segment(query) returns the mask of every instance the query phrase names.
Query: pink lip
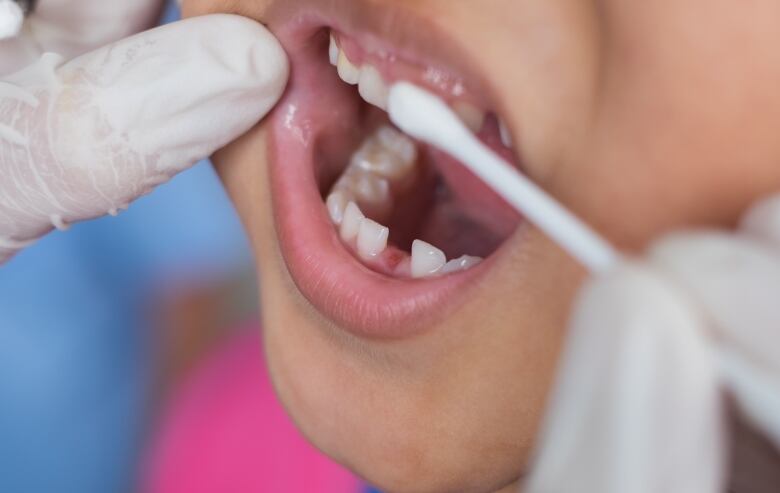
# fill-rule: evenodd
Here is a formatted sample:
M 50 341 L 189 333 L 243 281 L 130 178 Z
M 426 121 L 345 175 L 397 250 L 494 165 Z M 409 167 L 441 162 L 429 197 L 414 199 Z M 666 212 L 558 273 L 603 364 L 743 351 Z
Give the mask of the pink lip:
M 361 337 L 380 338 L 401 338 L 417 334 L 428 329 L 463 303 L 493 265 L 499 251 L 476 267 L 457 274 L 422 280 L 394 279 L 370 270 L 353 257 L 342 244 L 327 214 L 318 185 L 316 174 L 315 155 L 320 158 L 320 145 L 328 131 L 355 133 L 347 124 L 348 103 L 338 100 L 338 90 L 331 94 L 327 90 L 330 84 L 341 84 L 330 65 L 327 78 L 321 70 L 323 53 L 311 48 L 311 39 L 324 24 L 321 19 L 304 22 L 299 19 L 290 30 L 281 29 L 277 32 L 291 57 L 292 79 L 285 97 L 275 110 L 270 123 L 271 159 L 270 174 L 275 221 L 282 254 L 295 285 L 307 300 L 323 315 L 337 325 Z M 334 98 L 323 105 L 323 93 Z

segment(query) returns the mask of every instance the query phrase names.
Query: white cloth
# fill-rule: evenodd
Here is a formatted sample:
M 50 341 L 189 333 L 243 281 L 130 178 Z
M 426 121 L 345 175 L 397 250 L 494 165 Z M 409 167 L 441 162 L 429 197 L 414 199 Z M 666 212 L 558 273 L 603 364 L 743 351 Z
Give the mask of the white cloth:
M 262 25 L 240 16 L 214 15 L 186 20 L 132 36 L 70 60 L 51 53 L 42 54 L 33 64 L 0 80 L 0 262 L 56 227 L 65 229 L 70 223 L 122 211 L 129 203 L 246 132 L 269 112 L 281 95 L 288 79 L 287 57 L 277 40 Z M 58 14 L 74 30 L 90 15 L 99 20 L 109 19 L 107 4 L 129 14 L 128 24 L 137 29 L 150 11 L 151 2 L 125 2 L 42 0 L 25 38 L 0 46 L 0 60 L 11 65 L 23 65 L 27 57 L 39 57 L 33 47 L 62 48 L 71 53 L 104 40 L 122 24 L 116 19 L 110 28 L 87 23 L 78 38 L 68 29 L 55 29 L 49 20 Z M 3 59 L 3 50 L 12 50 L 20 59 Z M 95 11 L 78 12 L 89 3 Z
M 737 233 L 705 231 L 670 235 L 653 246 L 645 258 L 624 263 L 608 274 L 592 279 L 582 291 L 571 321 L 569 336 L 531 470 L 524 492 L 635 493 L 711 493 L 725 491 L 732 444 L 726 419 L 729 396 L 752 428 L 780 447 L 780 196 L 762 202 L 747 214 Z

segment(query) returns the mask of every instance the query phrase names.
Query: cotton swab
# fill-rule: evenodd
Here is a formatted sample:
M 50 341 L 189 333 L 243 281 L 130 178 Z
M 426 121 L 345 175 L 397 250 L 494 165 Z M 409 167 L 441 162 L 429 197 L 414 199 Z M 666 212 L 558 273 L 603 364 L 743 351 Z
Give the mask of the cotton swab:
M 391 87 L 388 103 L 388 111 L 392 122 L 409 135 L 446 152 L 456 158 L 474 174 L 591 271 L 595 273 L 608 270 L 618 260 L 618 255 L 611 245 L 539 187 L 481 142 L 461 121 L 445 102 L 437 96 L 408 82 L 400 82 Z

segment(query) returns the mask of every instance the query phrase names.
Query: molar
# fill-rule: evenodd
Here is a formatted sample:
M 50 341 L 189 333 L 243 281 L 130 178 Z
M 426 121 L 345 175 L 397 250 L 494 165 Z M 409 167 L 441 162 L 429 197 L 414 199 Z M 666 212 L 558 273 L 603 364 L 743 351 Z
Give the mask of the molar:
M 386 227 L 368 218 L 365 218 L 361 220 L 357 238 L 357 250 L 360 257 L 366 260 L 376 257 L 386 249 L 389 236 L 389 229 Z
M 444 252 L 432 245 L 421 240 L 414 240 L 412 245 L 411 262 L 411 274 L 413 278 L 417 278 L 430 277 L 440 272 L 447 262 Z
M 376 218 L 384 219 L 392 210 L 394 201 L 389 182 L 385 178 L 350 165 L 331 191 L 339 192 L 346 196 L 348 200 L 354 200 L 364 213 Z
M 452 106 L 452 108 L 468 128 L 474 133 L 478 133 L 482 130 L 486 116 L 486 112 L 467 102 L 461 101 L 457 101 Z
M 351 161 L 351 166 L 382 177 L 388 180 L 394 184 L 398 184 L 410 176 L 414 168 L 415 161 L 405 161 L 393 152 L 378 144 L 376 145 L 367 145 L 354 154 Z
M 413 163 L 417 160 L 418 154 L 416 145 L 412 139 L 388 125 L 386 125 L 377 130 L 376 137 L 379 143 L 385 148 L 396 154 L 406 163 Z

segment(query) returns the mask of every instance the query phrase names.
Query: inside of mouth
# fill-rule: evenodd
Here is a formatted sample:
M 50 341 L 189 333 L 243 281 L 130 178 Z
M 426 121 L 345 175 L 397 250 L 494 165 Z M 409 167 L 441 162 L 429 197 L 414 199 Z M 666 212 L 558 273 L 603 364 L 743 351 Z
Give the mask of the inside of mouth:
M 320 76 L 329 79 L 327 84 L 333 104 L 340 106 L 329 114 L 339 121 L 316 140 L 315 170 L 320 193 L 336 233 L 345 247 L 365 266 L 379 273 L 398 278 L 422 278 L 456 274 L 474 267 L 494 253 L 517 227 L 522 219 L 505 202 L 449 155 L 413 140 L 392 126 L 385 110 L 387 91 L 391 84 L 401 79 L 420 84 L 445 96 L 482 141 L 511 161 L 515 161 L 511 145 L 497 117 L 471 103 L 460 88 L 457 96 L 425 81 L 425 69 L 401 62 L 383 53 L 365 53 L 354 41 L 324 29 L 316 38 L 317 57 L 323 65 Z

